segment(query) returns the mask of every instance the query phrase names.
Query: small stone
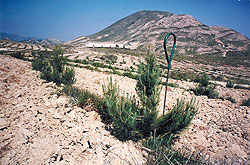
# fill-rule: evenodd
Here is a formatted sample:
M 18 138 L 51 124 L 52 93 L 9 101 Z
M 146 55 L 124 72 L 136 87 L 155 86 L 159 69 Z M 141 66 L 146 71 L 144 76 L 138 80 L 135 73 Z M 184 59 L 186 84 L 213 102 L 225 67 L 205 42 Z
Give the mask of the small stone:
M 4 118 L 0 118 L 0 130 L 2 130 L 7 129 L 8 125 L 8 123 Z

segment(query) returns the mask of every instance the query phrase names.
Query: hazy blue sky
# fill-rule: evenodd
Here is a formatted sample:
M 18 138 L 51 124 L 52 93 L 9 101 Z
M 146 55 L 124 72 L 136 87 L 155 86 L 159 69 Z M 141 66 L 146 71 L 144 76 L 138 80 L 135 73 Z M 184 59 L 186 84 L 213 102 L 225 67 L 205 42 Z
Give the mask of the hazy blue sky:
M 250 0 L 0 0 L 0 31 L 5 32 L 18 34 L 25 37 L 27 36 L 45 38 L 56 38 L 65 41 L 84 35 L 89 35 L 101 30 L 122 18 L 141 10 L 151 10 L 168 11 L 177 14 L 187 14 L 191 15 L 206 25 L 219 25 L 234 29 L 235 30 L 250 38 Z

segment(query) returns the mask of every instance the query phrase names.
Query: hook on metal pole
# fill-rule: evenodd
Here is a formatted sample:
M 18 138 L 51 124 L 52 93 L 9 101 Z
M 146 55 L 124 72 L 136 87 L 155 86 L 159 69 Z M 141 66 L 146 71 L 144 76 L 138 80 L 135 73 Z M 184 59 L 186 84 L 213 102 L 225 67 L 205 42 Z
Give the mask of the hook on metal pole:
M 169 75 L 169 71 L 171 67 L 171 63 L 173 56 L 176 43 L 176 38 L 175 34 L 171 32 L 172 33 L 169 33 L 165 36 L 164 41 L 164 48 L 166 59 L 168 63 L 168 67 L 167 76 L 166 83 L 165 94 L 164 99 L 163 112 L 163 116 L 165 113 L 166 99 L 167 95 L 168 81 Z M 167 41 L 169 37 L 170 36 L 172 35 L 174 37 L 174 41 L 173 46 L 171 52 L 170 59 L 168 56 L 166 45 L 167 45 Z

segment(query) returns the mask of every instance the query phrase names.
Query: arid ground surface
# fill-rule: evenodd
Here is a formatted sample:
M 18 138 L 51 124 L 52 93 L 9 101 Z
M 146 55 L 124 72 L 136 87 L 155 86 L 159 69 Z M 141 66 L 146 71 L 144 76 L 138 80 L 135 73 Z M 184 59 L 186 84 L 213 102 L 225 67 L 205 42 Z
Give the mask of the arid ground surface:
M 0 55 L 0 138 L 1 139 L 0 164 L 142 164 L 146 162 L 145 154 L 141 149 L 140 145 L 131 141 L 127 142 L 121 142 L 111 135 L 109 131 L 105 129 L 105 124 L 101 122 L 100 116 L 94 108 L 89 104 L 82 108 L 72 105 L 68 97 L 60 94 L 59 87 L 52 83 L 47 83 L 39 78 L 39 72 L 32 70 L 31 63 L 7 56 Z M 250 163 L 250 108 L 245 106 L 241 106 L 242 100 L 250 97 L 250 90 L 240 89 L 232 89 L 217 85 L 217 89 L 221 97 L 231 96 L 237 101 L 234 104 L 227 100 L 223 101 L 220 99 L 208 99 L 207 96 L 196 96 L 189 89 L 198 85 L 196 83 L 170 79 L 170 82 L 178 84 L 178 87 L 168 87 L 167 108 L 171 110 L 175 103 L 177 98 L 184 98 L 188 101 L 195 96 L 199 109 L 198 113 L 194 118 L 189 128 L 180 134 L 173 147 L 179 150 L 198 155 L 207 161 L 216 162 L 226 160 L 227 162 Z M 136 80 L 121 76 L 107 74 L 109 73 L 92 71 L 84 68 L 75 68 L 76 72 L 76 82 L 74 86 L 82 89 L 86 89 L 98 95 L 102 95 L 102 85 L 106 83 L 108 78 L 112 76 L 117 82 L 124 93 L 128 93 L 132 95 L 136 95 L 135 88 Z M 159 108 L 160 114 L 163 105 L 164 87 L 163 87 Z M 124 56 L 125 60 L 130 57 Z

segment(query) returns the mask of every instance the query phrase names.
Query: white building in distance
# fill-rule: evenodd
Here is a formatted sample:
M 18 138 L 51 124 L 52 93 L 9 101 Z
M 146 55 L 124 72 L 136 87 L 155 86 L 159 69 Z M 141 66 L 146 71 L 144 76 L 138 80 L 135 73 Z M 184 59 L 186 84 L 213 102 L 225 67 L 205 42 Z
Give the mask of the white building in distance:
M 125 48 L 124 44 L 116 43 L 112 43 L 98 42 L 88 42 L 90 43 L 86 43 L 85 46 L 91 48 L 96 48 L 94 47 L 98 48 L 102 47 L 109 48 Z

